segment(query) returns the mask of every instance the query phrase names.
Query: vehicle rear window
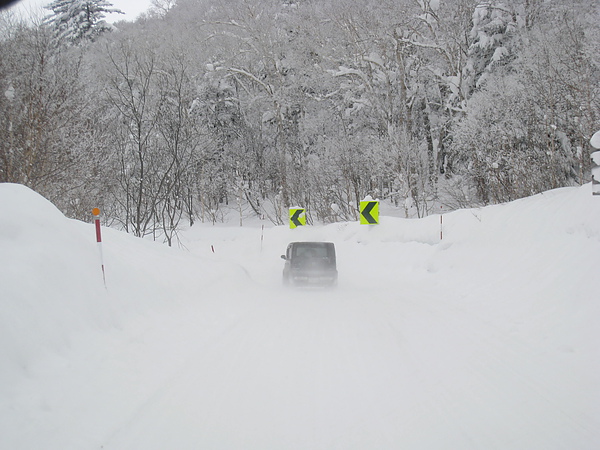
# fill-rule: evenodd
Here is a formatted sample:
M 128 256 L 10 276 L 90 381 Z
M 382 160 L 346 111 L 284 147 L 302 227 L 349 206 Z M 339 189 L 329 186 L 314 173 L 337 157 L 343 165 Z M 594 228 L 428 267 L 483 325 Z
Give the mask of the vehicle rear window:
M 306 245 L 296 246 L 294 250 L 295 250 L 294 257 L 328 257 L 328 251 L 326 246 L 322 244 L 316 244 L 314 245 Z

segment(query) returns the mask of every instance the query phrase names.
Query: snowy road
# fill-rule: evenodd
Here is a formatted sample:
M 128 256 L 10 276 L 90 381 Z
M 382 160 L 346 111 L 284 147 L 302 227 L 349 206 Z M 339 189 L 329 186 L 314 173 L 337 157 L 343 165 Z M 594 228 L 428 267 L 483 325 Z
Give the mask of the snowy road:
M 568 391 L 578 386 L 564 386 L 564 378 L 555 372 L 569 359 L 567 354 L 562 361 L 551 358 L 456 307 L 431 298 L 399 298 L 388 301 L 377 299 L 379 291 L 370 291 L 372 299 L 341 289 L 334 292 L 252 292 L 261 300 L 253 301 L 244 314 L 210 330 L 189 330 L 164 348 L 187 347 L 181 366 L 156 388 L 117 432 L 104 443 L 104 448 L 123 448 L 320 449 L 410 448 L 415 449 L 546 448 L 549 441 L 553 448 L 583 448 L 597 430 L 586 428 L 586 417 L 581 415 L 581 405 L 573 404 Z M 247 297 L 227 300 L 249 303 Z M 166 357 L 156 354 L 156 365 Z
M 293 231 L 273 226 L 263 240 L 257 227 L 199 227 L 185 233 L 185 252 L 135 239 L 113 230 L 104 230 L 108 291 L 101 284 L 92 227 L 67 220 L 32 193 L 14 188 L 4 189 L 14 197 L 0 223 L 2 308 L 0 312 L 0 351 L 0 448 L 60 450 L 269 449 L 593 450 L 600 447 L 600 412 L 599 295 L 591 263 L 600 253 L 600 210 L 590 210 L 588 192 L 572 189 L 483 210 L 458 212 L 446 218 L 448 239 L 439 243 L 436 218 L 413 221 L 393 221 L 370 230 L 348 223 Z M 282 254 L 290 239 L 335 241 L 341 285 L 335 290 L 294 290 L 281 287 Z M 41 214 L 46 221 L 43 228 L 34 222 Z

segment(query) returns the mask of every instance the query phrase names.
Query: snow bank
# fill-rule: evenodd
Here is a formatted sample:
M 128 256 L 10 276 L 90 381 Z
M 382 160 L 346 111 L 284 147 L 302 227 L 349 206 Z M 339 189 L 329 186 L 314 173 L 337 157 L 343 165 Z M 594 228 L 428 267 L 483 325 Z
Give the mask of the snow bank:
M 84 234 L 93 232 L 92 228 L 66 219 L 51 203 L 27 188 L 13 184 L 0 184 L 0 326 L 0 373 L 3 377 L 16 371 L 26 371 L 29 361 L 48 349 L 58 349 L 68 344 L 72 336 L 79 331 L 106 327 L 112 325 L 103 287 L 98 252 L 94 240 Z
M 105 331 L 123 326 L 123 321 L 132 320 L 150 310 L 176 305 L 196 296 L 221 277 L 224 270 L 223 266 L 153 242 L 148 242 L 114 230 L 103 228 L 103 246 L 107 284 L 103 284 L 99 251 L 96 241 L 93 225 L 67 219 L 58 209 L 40 195 L 21 185 L 2 183 L 0 189 L 0 344 L 0 378 L 23 376 L 32 361 L 49 351 L 59 352 L 68 347 L 84 333 Z M 229 268 L 233 275 L 243 279 L 245 275 L 241 269 Z M 172 270 L 164 270 L 167 259 L 167 264 Z

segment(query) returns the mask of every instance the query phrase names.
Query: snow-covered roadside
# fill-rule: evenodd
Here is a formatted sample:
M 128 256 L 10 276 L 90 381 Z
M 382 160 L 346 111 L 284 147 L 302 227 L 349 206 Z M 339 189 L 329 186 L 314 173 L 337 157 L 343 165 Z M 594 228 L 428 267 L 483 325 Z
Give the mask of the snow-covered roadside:
M 155 383 L 176 368 L 182 352 L 164 346 L 173 343 L 155 335 L 177 333 L 181 326 L 209 328 L 213 322 L 232 320 L 245 309 L 240 306 L 210 307 L 212 300 L 218 298 L 218 281 L 224 276 L 239 277 L 241 284 L 246 276 L 239 268 L 227 263 L 220 264 L 105 228 L 103 234 L 107 281 L 104 287 L 93 226 L 67 219 L 51 204 L 25 187 L 11 184 L 0 184 L 0 399 L 0 448 L 93 448 L 92 442 L 100 442 L 108 427 L 126 419 L 129 409 L 155 389 Z M 208 306 L 205 312 L 191 320 L 182 312 L 196 301 Z M 161 361 L 155 361 L 153 352 L 162 350 Z M 154 374 L 145 377 L 150 367 Z
M 439 216 L 413 221 L 383 217 L 381 226 L 366 227 L 351 223 L 296 229 L 266 226 L 261 246 L 261 227 L 196 226 L 182 234 L 185 252 L 104 229 L 108 291 L 103 286 L 92 226 L 68 220 L 37 195 L 20 186 L 0 185 L 0 256 L 1 328 L 0 447 L 19 449 L 300 448 L 528 449 L 595 448 L 600 442 L 600 355 L 597 345 L 600 289 L 594 283 L 600 248 L 600 206 L 588 187 L 558 190 L 504 205 L 444 215 L 444 240 L 439 242 Z M 335 291 L 292 291 L 281 288 L 281 255 L 290 240 L 327 239 L 336 243 L 341 286 Z

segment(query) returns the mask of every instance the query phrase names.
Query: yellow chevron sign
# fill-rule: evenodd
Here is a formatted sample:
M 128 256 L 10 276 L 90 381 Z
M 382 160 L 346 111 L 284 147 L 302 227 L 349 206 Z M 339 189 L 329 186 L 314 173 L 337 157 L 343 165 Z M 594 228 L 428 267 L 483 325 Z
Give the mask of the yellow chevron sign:
M 297 227 L 306 225 L 306 210 L 303 208 L 289 208 L 289 218 L 290 228 L 293 229 Z
M 379 201 L 364 200 L 360 202 L 360 224 L 368 224 L 370 225 L 375 224 L 379 224 Z

